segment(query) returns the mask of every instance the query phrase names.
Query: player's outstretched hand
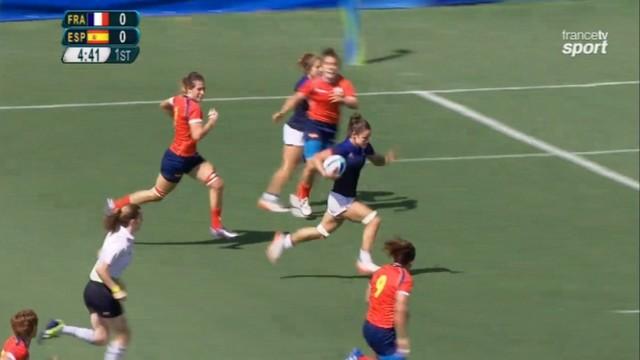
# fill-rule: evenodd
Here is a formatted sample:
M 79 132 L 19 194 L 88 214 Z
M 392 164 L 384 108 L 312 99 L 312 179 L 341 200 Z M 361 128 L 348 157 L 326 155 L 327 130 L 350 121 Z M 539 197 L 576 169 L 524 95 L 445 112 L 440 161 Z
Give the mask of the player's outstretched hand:
M 385 155 L 385 164 L 390 164 L 390 163 L 395 161 L 397 158 L 396 154 L 394 150 L 389 150 Z
M 283 118 L 284 114 L 283 112 L 279 111 L 272 115 L 272 121 L 277 123 L 278 122 Z

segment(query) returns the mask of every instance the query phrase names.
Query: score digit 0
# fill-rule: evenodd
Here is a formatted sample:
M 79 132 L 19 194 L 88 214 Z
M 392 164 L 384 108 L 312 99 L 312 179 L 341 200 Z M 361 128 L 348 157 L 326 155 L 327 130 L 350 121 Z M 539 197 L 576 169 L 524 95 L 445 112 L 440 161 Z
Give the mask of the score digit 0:
M 112 24 L 117 24 L 117 26 L 135 27 L 139 25 L 139 14 L 135 11 L 110 11 L 110 20 L 113 20 Z
M 116 44 L 121 44 L 134 45 L 138 44 L 140 34 L 137 28 L 128 28 L 122 29 L 110 30 L 110 35 L 111 43 Z

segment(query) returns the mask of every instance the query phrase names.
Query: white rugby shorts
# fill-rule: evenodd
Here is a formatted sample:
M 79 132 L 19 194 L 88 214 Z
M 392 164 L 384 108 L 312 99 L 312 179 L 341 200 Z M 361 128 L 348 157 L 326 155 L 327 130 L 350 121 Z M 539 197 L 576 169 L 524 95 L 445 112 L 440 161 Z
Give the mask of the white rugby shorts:
M 304 132 L 294 129 L 287 124 L 283 125 L 283 141 L 285 145 L 297 146 L 301 147 L 304 146 Z
M 345 212 L 351 205 L 355 201 L 355 197 L 347 197 L 332 191 L 329 194 L 327 202 L 327 211 L 332 216 L 336 217 Z

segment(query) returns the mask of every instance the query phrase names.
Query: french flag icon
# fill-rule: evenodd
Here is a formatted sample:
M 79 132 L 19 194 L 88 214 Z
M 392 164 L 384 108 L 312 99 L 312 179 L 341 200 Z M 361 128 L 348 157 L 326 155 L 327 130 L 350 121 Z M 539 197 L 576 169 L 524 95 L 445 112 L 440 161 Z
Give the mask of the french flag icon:
M 88 13 L 88 25 L 91 26 L 109 26 L 109 13 L 107 12 L 91 12 L 93 13 Z

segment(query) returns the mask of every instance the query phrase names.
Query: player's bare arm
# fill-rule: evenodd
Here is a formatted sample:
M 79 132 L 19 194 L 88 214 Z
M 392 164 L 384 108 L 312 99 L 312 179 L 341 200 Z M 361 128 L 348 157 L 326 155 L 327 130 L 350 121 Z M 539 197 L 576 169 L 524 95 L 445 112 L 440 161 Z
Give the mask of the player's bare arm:
M 120 285 L 112 278 L 109 272 L 109 265 L 102 262 L 96 266 L 96 272 L 102 281 L 111 291 L 114 298 L 118 300 L 122 300 L 126 298 L 127 295 L 124 289 L 122 289 Z
M 396 343 L 397 341 L 398 352 L 405 354 L 408 354 L 410 351 L 409 336 L 408 337 L 407 325 L 408 321 L 409 311 L 408 301 L 409 297 L 407 294 L 399 293 L 396 299 L 394 321 L 394 326 L 396 331 L 397 337 Z
M 367 157 L 368 159 L 373 165 L 378 166 L 383 166 L 387 165 L 396 160 L 396 155 L 394 151 L 393 150 L 389 150 L 385 155 L 375 154 L 371 155 Z
M 173 117 L 173 113 L 174 109 L 172 102 L 172 98 L 168 98 L 170 99 L 163 100 L 160 104 L 160 107 L 162 111 L 166 113 L 168 116 Z
M 301 101 L 305 99 L 305 97 L 301 92 L 297 92 L 288 98 L 287 98 L 279 111 L 273 114 L 272 119 L 275 123 L 276 122 L 282 119 L 286 113 L 287 113 L 297 106 Z

